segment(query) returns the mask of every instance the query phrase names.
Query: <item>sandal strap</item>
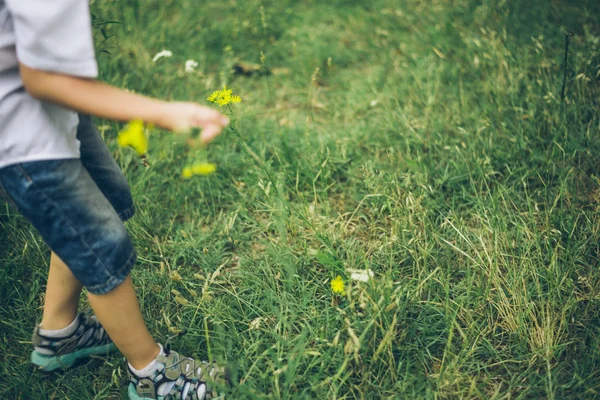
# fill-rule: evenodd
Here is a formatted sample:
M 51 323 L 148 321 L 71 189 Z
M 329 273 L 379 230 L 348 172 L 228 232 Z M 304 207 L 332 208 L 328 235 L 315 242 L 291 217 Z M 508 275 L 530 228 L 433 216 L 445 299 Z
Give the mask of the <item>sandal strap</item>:
M 39 324 L 35 329 L 32 340 L 34 346 L 47 350 L 52 355 L 59 355 L 68 353 L 73 351 L 77 348 L 85 348 L 98 346 L 110 343 L 110 338 L 104 329 L 100 324 L 95 317 L 86 316 L 79 314 L 78 316 L 79 324 L 76 330 L 70 334 L 59 338 L 46 336 L 41 333 Z M 82 337 L 85 340 L 81 341 Z
M 216 375 L 218 371 L 218 367 L 213 363 L 200 362 L 192 358 L 180 358 L 179 354 L 173 351 L 169 351 L 167 355 L 157 357 L 158 366 L 151 376 L 147 377 L 137 377 L 128 364 L 127 367 L 131 383 L 135 386 L 138 393 L 141 397 L 156 399 L 161 386 L 165 384 L 173 384 L 168 393 L 164 399 L 199 400 L 212 399 L 215 395 L 212 389 L 212 382 L 216 380 Z

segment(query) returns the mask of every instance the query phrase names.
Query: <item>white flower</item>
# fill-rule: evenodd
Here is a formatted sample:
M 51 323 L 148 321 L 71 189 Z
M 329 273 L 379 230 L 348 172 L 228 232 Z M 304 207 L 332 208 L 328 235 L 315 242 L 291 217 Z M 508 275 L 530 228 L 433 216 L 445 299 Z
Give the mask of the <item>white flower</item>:
M 185 62 L 185 72 L 188 73 L 193 73 L 198 66 L 198 63 L 195 61 L 190 59 Z
M 351 272 L 351 279 L 357 281 L 364 282 L 368 282 L 372 277 L 373 279 L 374 275 L 373 271 L 369 269 L 363 270 L 349 269 L 348 272 Z
M 172 57 L 173 53 L 171 51 L 167 50 L 163 50 L 161 51 L 155 55 L 152 61 L 155 62 L 161 58 L 166 57 Z

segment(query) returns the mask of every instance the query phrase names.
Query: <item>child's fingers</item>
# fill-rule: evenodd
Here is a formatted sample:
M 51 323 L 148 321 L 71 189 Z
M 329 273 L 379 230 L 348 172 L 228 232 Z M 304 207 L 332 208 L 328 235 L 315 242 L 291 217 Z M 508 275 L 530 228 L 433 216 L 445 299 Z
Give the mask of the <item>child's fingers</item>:
M 220 125 L 221 127 L 225 127 L 229 125 L 229 118 L 217 112 L 217 116 L 212 119 L 212 121 L 216 124 Z
M 222 125 L 214 124 L 209 124 L 204 127 L 204 128 L 201 133 L 200 137 L 201 143 L 202 141 L 204 145 L 208 143 L 218 136 L 221 132 L 223 128 L 223 126 Z
M 187 138 L 186 142 L 190 147 L 195 148 L 199 148 L 204 146 L 210 142 L 220 134 L 223 128 L 219 125 L 212 123 L 214 124 L 209 124 L 204 127 L 199 137 L 191 137 Z
M 207 108 L 201 108 L 201 112 L 198 116 L 198 120 L 203 121 L 207 121 L 205 120 L 211 121 L 223 127 L 227 126 L 229 123 L 229 118 L 217 111 L 213 109 Z

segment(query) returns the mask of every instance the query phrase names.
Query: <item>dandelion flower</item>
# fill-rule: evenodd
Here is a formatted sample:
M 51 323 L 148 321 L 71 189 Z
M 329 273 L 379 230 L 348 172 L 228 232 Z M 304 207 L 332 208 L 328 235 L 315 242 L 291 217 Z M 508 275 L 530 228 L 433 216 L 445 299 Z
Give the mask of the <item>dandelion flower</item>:
M 345 290 L 345 285 L 343 280 L 341 276 L 339 274 L 336 278 L 331 281 L 331 288 L 334 293 L 343 294 L 344 294 Z
M 173 55 L 173 53 L 171 51 L 167 50 L 162 50 L 154 56 L 152 60 L 154 63 L 160 59 L 160 58 L 167 57 L 172 57 Z
M 233 95 L 231 89 L 229 89 L 225 86 L 222 90 L 218 90 L 212 93 L 207 99 L 210 102 L 215 103 L 222 107 L 229 104 L 235 103 L 239 103 L 242 101 L 241 97 L 237 95 Z
M 194 60 L 190 60 L 192 59 L 185 61 L 185 72 L 188 73 L 193 73 L 198 66 L 198 63 Z
M 129 123 L 119 134 L 117 138 L 118 144 L 122 147 L 132 147 L 138 154 L 142 155 L 147 153 L 148 146 L 148 142 L 146 137 L 144 133 L 144 122 L 140 120 L 134 120 Z

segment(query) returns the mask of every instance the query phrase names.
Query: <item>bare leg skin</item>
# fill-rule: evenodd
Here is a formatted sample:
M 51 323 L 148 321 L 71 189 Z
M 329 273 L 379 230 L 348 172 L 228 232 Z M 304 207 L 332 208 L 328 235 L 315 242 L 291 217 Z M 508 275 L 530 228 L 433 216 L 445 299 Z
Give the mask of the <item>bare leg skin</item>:
M 131 277 L 127 277 L 125 281 L 111 292 L 101 295 L 87 294 L 90 304 L 96 316 L 117 347 L 135 369 L 142 369 L 152 361 L 161 350 L 148 331 L 142 316 Z
M 82 285 L 74 276 L 63 261 L 53 252 L 52 252 L 44 304 L 43 315 L 41 325 L 42 329 L 53 330 L 63 329 L 73 322 L 77 315 L 80 296 L 82 288 Z

